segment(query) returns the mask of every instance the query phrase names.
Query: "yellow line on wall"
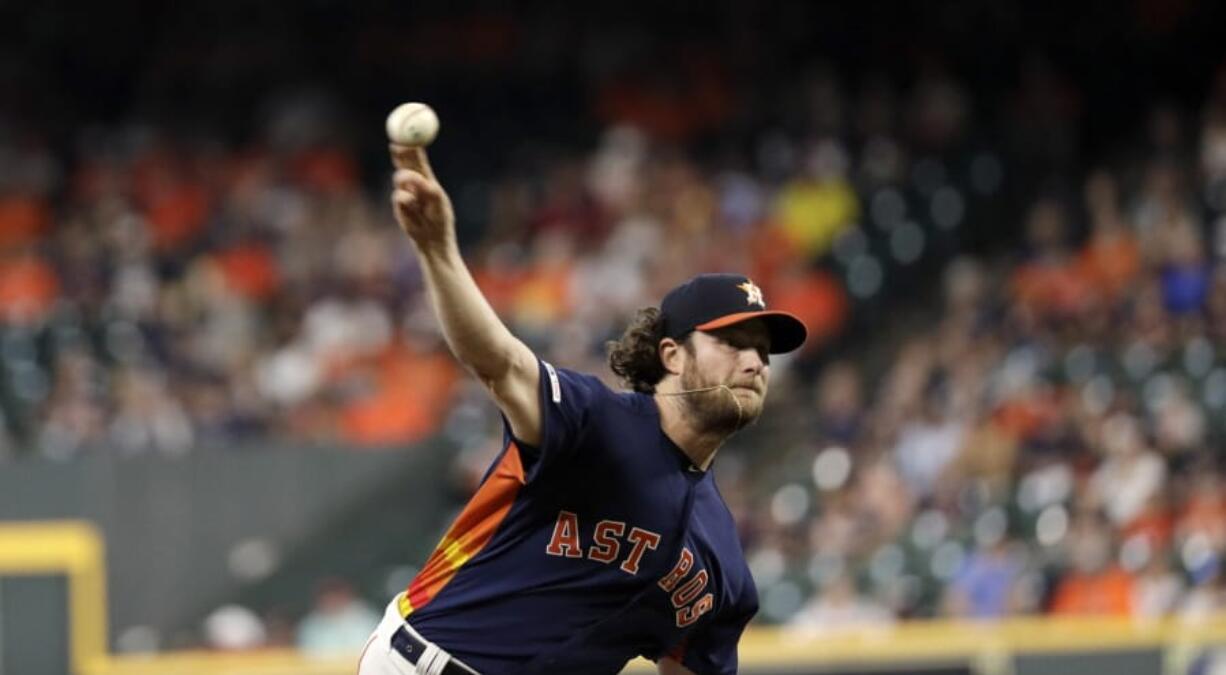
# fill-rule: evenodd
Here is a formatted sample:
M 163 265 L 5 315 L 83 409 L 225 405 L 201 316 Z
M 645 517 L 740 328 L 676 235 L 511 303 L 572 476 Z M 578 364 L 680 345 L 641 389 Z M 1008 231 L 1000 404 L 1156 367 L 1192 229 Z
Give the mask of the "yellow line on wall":
M 293 650 L 278 650 L 241 653 L 227 653 L 188 651 L 152 655 L 133 655 L 113 656 L 100 663 L 91 664 L 86 675 L 351 675 L 355 675 L 358 656 L 325 660 L 308 658 Z
M 83 673 L 87 664 L 106 659 L 107 648 L 107 609 L 105 559 L 102 538 L 91 523 L 80 521 L 58 521 L 54 522 L 29 522 L 0 524 L 0 574 L 15 575 L 40 575 L 63 574 L 67 577 L 69 612 L 69 664 L 73 673 Z

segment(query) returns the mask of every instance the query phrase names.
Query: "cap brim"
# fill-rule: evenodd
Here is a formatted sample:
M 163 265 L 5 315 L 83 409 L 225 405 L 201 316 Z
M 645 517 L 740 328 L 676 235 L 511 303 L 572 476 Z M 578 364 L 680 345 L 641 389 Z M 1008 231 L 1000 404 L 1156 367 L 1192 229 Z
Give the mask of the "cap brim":
M 803 345 L 807 337 L 807 329 L 803 322 L 795 316 L 786 312 L 765 310 L 761 311 L 742 312 L 726 315 L 697 326 L 696 329 L 707 331 L 726 327 L 754 319 L 761 319 L 766 326 L 770 337 L 770 353 L 779 354 L 792 351 Z

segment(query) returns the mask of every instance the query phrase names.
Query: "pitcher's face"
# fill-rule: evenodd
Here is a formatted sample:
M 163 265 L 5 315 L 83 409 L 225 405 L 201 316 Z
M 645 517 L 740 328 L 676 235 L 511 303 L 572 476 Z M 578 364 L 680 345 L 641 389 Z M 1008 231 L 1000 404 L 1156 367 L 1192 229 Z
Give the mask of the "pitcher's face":
M 730 432 L 741 429 L 757 420 L 762 411 L 769 381 L 769 335 L 765 325 L 759 320 L 754 319 L 708 332 L 696 330 L 686 342 L 687 359 L 681 377 L 682 390 L 690 390 L 717 387 L 685 398 L 690 413 L 700 428 L 713 431 Z

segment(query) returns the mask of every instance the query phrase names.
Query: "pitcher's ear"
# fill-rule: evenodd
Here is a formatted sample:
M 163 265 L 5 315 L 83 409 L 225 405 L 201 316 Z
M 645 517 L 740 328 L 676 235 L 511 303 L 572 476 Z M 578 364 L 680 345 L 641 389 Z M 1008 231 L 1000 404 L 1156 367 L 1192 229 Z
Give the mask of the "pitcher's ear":
M 658 348 L 658 352 L 663 368 L 667 374 L 679 375 L 683 373 L 684 367 L 685 351 L 682 345 L 672 338 L 663 338 L 660 342 Z

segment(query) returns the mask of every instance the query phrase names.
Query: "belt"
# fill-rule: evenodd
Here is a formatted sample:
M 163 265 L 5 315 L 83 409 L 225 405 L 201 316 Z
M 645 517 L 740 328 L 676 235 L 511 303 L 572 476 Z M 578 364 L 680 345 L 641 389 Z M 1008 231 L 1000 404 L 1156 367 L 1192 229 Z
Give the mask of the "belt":
M 480 675 L 476 671 L 419 637 L 407 625 L 403 625 L 393 633 L 391 640 L 391 647 L 413 665 L 417 666 L 420 659 L 426 656 L 428 647 L 434 647 L 430 656 L 432 661 L 437 662 L 440 657 L 447 659 L 442 668 L 426 669 L 432 675 Z

